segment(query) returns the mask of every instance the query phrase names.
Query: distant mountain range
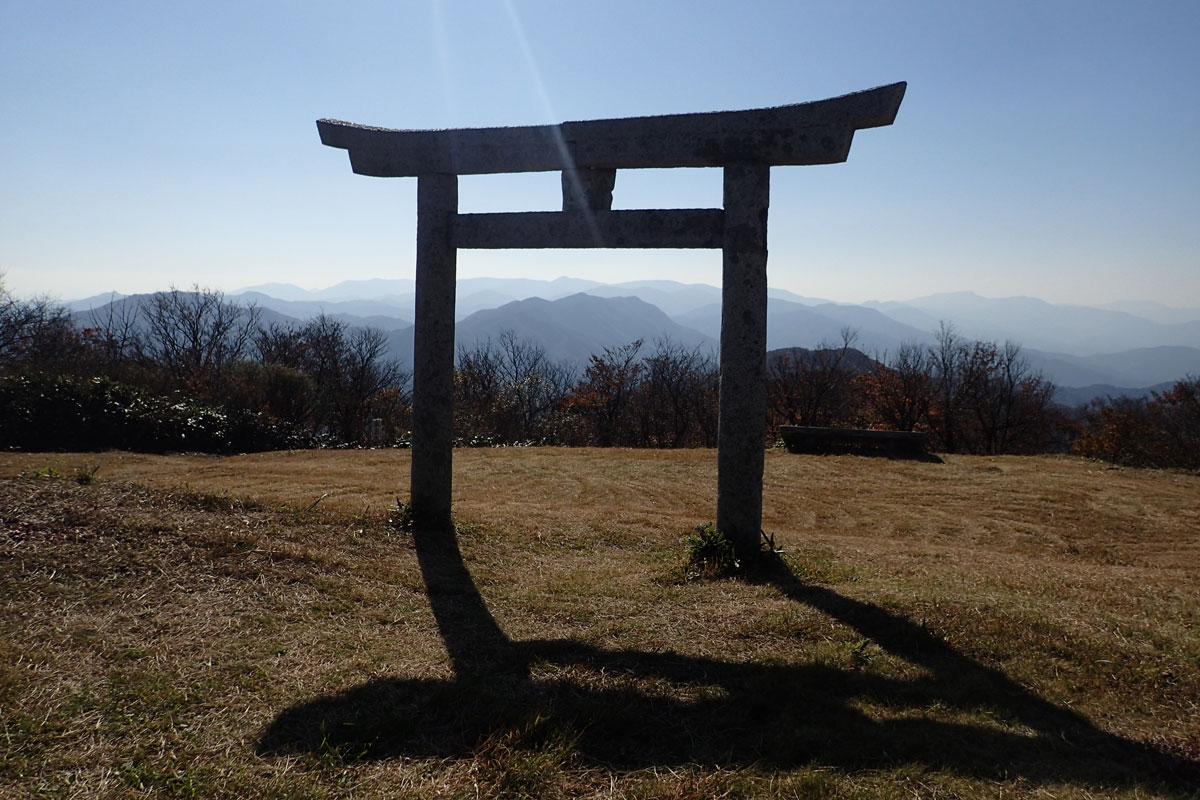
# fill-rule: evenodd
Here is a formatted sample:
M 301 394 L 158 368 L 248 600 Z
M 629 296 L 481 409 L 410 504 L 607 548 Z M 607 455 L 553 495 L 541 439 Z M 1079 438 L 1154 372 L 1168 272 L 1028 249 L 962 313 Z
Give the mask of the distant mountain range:
M 1190 375 L 1200 375 L 1200 309 L 1181 309 L 1146 303 L 1122 303 L 1103 308 L 1052 304 L 1033 298 L 986 298 L 967 292 L 932 295 L 903 302 L 873 302 L 860 305 L 839 304 L 771 288 L 768 311 L 768 349 L 841 345 L 843 331 L 855 331 L 854 348 L 883 360 L 903 343 L 932 344 L 943 321 L 965 338 L 1021 344 L 1029 362 L 1062 388 L 1059 400 L 1076 404 L 1096 396 L 1145 393 Z M 472 278 L 457 282 L 456 342 L 468 348 L 509 331 L 544 348 L 551 358 L 583 366 L 589 356 L 640 338 L 648 343 L 665 338 L 690 348 L 715 351 L 720 334 L 720 289 L 709 285 L 650 280 L 613 284 L 564 277 L 554 280 Z M 375 279 L 343 282 L 316 292 L 288 284 L 262 284 L 227 295 L 227 300 L 259 307 L 270 322 L 299 322 L 324 312 L 353 326 L 372 326 L 387 332 L 393 357 L 411 364 L 414 284 L 411 280 Z M 108 303 L 139 302 L 138 296 L 102 295 L 68 304 L 82 324 L 107 314 Z
M 1200 313 L 1193 312 L 1191 319 L 1168 323 L 1159 322 L 1124 311 L 1069 305 L 1055 305 L 1034 298 L 1020 297 L 993 299 L 966 292 L 927 296 L 903 302 L 871 303 L 867 305 L 905 324 L 927 330 L 936 327 L 942 319 L 952 321 L 963 335 L 973 339 L 1001 341 L 1012 339 L 1029 348 L 1083 356 L 1170 345 L 1193 347 L 1200 345 Z

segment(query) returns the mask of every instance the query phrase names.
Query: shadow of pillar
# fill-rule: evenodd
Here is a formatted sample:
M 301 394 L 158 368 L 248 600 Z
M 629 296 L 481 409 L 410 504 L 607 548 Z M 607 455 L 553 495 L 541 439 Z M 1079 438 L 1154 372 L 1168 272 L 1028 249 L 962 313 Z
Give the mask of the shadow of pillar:
M 490 612 L 465 564 L 455 535 L 437 531 L 417 530 L 413 537 L 419 564 L 432 612 L 451 661 L 457 679 L 492 678 L 500 674 L 512 676 L 528 675 L 528 665 Z

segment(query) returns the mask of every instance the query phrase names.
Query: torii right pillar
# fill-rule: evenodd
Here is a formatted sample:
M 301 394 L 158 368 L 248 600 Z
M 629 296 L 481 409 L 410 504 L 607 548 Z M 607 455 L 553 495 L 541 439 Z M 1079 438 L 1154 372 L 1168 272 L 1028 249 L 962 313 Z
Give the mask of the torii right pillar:
M 724 532 L 744 559 L 758 549 L 761 535 L 763 478 L 765 457 L 767 292 L 767 225 L 770 165 L 747 163 L 724 166 L 723 191 L 724 217 L 722 283 L 722 321 L 721 325 L 718 454 L 717 530 Z

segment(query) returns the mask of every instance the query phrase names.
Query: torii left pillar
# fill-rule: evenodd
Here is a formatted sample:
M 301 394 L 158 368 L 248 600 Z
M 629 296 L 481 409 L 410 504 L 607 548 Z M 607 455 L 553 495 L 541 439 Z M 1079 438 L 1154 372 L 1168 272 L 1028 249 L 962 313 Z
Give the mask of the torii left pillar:
M 451 514 L 453 441 L 454 335 L 457 249 L 453 240 L 454 224 L 458 209 L 458 180 L 456 174 L 434 174 L 418 175 L 413 395 L 422 399 L 413 405 L 410 498 L 414 524 L 424 529 L 449 532 L 453 530 Z

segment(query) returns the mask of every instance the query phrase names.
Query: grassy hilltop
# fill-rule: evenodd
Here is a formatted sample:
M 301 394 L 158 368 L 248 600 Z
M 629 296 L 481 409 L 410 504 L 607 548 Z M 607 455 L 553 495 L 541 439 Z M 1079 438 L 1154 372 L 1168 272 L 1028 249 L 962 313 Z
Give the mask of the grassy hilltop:
M 389 510 L 407 491 L 409 460 L 405 451 L 276 452 L 234 457 L 0 453 L 0 797 L 613 797 L 622 798 L 1195 797 L 1200 777 L 1200 476 L 1121 469 L 1070 457 L 946 457 L 945 464 L 767 453 L 764 528 L 786 552 L 792 571 L 746 579 L 694 579 L 685 567 L 687 533 L 714 516 L 715 451 L 516 448 L 456 451 L 458 547 L 400 530 Z

